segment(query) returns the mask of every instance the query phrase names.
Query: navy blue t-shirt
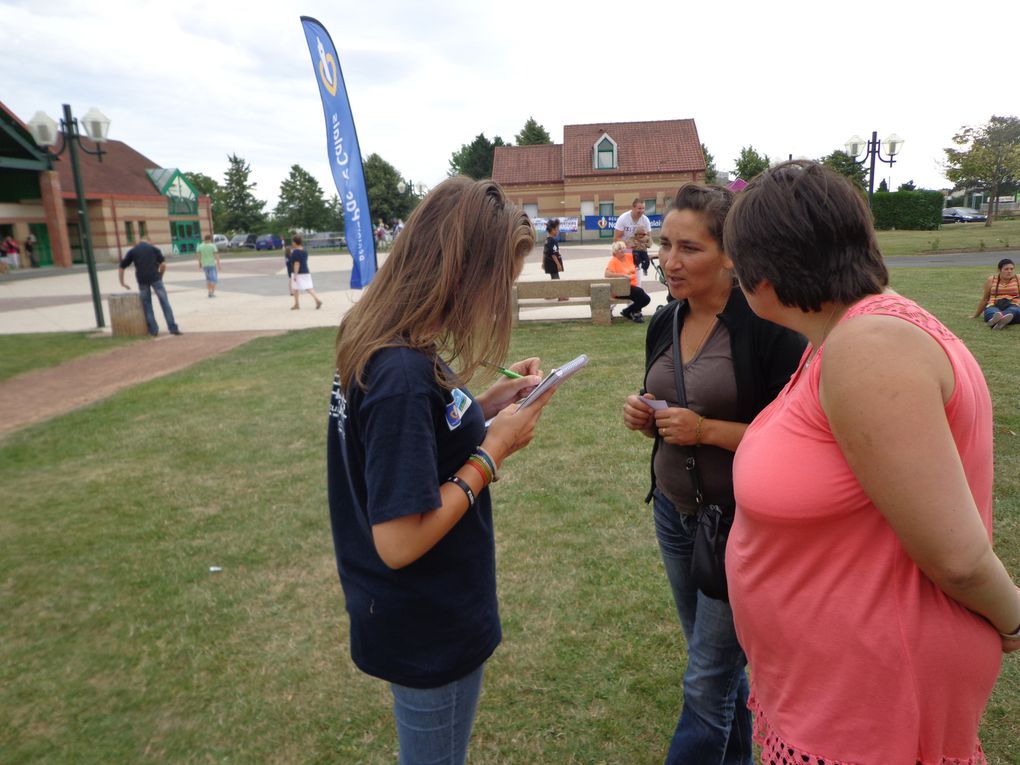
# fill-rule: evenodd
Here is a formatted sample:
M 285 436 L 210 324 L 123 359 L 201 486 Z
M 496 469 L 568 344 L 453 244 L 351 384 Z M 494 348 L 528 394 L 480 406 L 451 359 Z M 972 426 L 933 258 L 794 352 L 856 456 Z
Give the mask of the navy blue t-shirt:
M 366 367 L 365 388 L 354 385 L 346 398 L 334 379 L 327 439 L 327 468 L 330 515 L 338 569 L 350 619 L 350 644 L 353 661 L 366 673 L 407 687 L 430 688 L 448 684 L 477 669 L 492 653 L 502 638 L 496 597 L 495 554 L 491 501 L 488 488 L 478 495 L 476 503 L 435 546 L 415 562 L 397 571 L 387 567 L 377 554 L 371 534 L 371 525 L 440 507 L 440 484 L 462 467 L 486 433 L 482 409 L 464 389 L 446 390 L 434 380 L 434 357 L 409 348 L 385 348 L 374 355 Z
M 288 268 L 291 274 L 299 273 L 304 274 L 310 273 L 308 265 L 308 256 L 306 251 L 300 248 L 295 248 L 287 258 Z

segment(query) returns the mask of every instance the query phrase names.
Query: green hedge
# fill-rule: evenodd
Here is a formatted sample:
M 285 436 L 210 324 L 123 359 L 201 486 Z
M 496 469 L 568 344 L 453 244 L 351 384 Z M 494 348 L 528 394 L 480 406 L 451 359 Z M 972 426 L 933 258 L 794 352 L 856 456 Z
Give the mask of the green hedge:
M 943 195 L 937 191 L 899 191 L 888 193 L 876 193 L 873 197 L 872 207 L 876 229 L 915 230 L 935 230 L 941 225 L 941 211 L 943 207 Z

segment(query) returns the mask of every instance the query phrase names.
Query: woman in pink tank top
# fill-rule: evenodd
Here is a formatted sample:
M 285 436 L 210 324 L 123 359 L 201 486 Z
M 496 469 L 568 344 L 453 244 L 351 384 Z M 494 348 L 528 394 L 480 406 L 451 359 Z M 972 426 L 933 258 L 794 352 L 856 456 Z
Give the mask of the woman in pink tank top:
M 748 428 L 734 459 L 734 484 L 737 512 L 726 556 L 734 621 L 751 668 L 751 706 L 764 763 L 779 765 L 975 765 L 986 762 L 977 736 L 981 715 L 998 675 L 1003 653 L 1020 649 L 1020 593 L 992 548 L 992 407 L 981 369 L 961 341 L 918 305 L 892 292 L 865 202 L 846 179 L 814 162 L 792 161 L 763 173 L 740 194 L 725 223 L 724 241 L 750 305 L 759 316 L 804 334 L 811 343 L 788 385 Z

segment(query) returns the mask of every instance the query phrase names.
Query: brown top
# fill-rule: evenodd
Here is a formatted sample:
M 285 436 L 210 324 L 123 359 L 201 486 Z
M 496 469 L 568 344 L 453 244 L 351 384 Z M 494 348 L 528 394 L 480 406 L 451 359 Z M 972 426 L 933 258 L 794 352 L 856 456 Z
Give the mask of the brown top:
M 697 355 L 683 369 L 688 408 L 706 418 L 737 421 L 737 388 L 729 332 L 722 323 L 717 323 Z M 693 483 L 684 465 L 688 447 L 661 442 L 655 456 L 654 467 L 658 489 L 669 499 L 679 512 L 692 513 L 696 511 Z M 722 504 L 733 500 L 732 478 L 733 452 L 715 446 L 699 446 L 696 455 L 700 481 L 706 502 Z M 653 363 L 648 373 L 647 390 L 658 399 L 666 400 L 670 406 L 677 406 L 677 393 L 673 370 L 672 344 Z

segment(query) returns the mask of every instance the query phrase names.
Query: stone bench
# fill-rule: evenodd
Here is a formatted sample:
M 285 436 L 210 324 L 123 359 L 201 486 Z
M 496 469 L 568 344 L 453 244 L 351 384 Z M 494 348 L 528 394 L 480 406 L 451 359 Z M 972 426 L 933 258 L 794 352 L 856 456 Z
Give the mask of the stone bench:
M 531 305 L 538 304 L 544 307 L 568 306 L 586 303 L 590 304 L 592 323 L 598 325 L 610 325 L 612 303 L 629 303 L 630 281 L 627 277 L 613 277 L 613 278 L 528 281 L 518 281 L 513 288 L 511 308 L 514 326 L 519 325 L 521 304 Z M 560 301 L 564 297 L 569 300 Z

